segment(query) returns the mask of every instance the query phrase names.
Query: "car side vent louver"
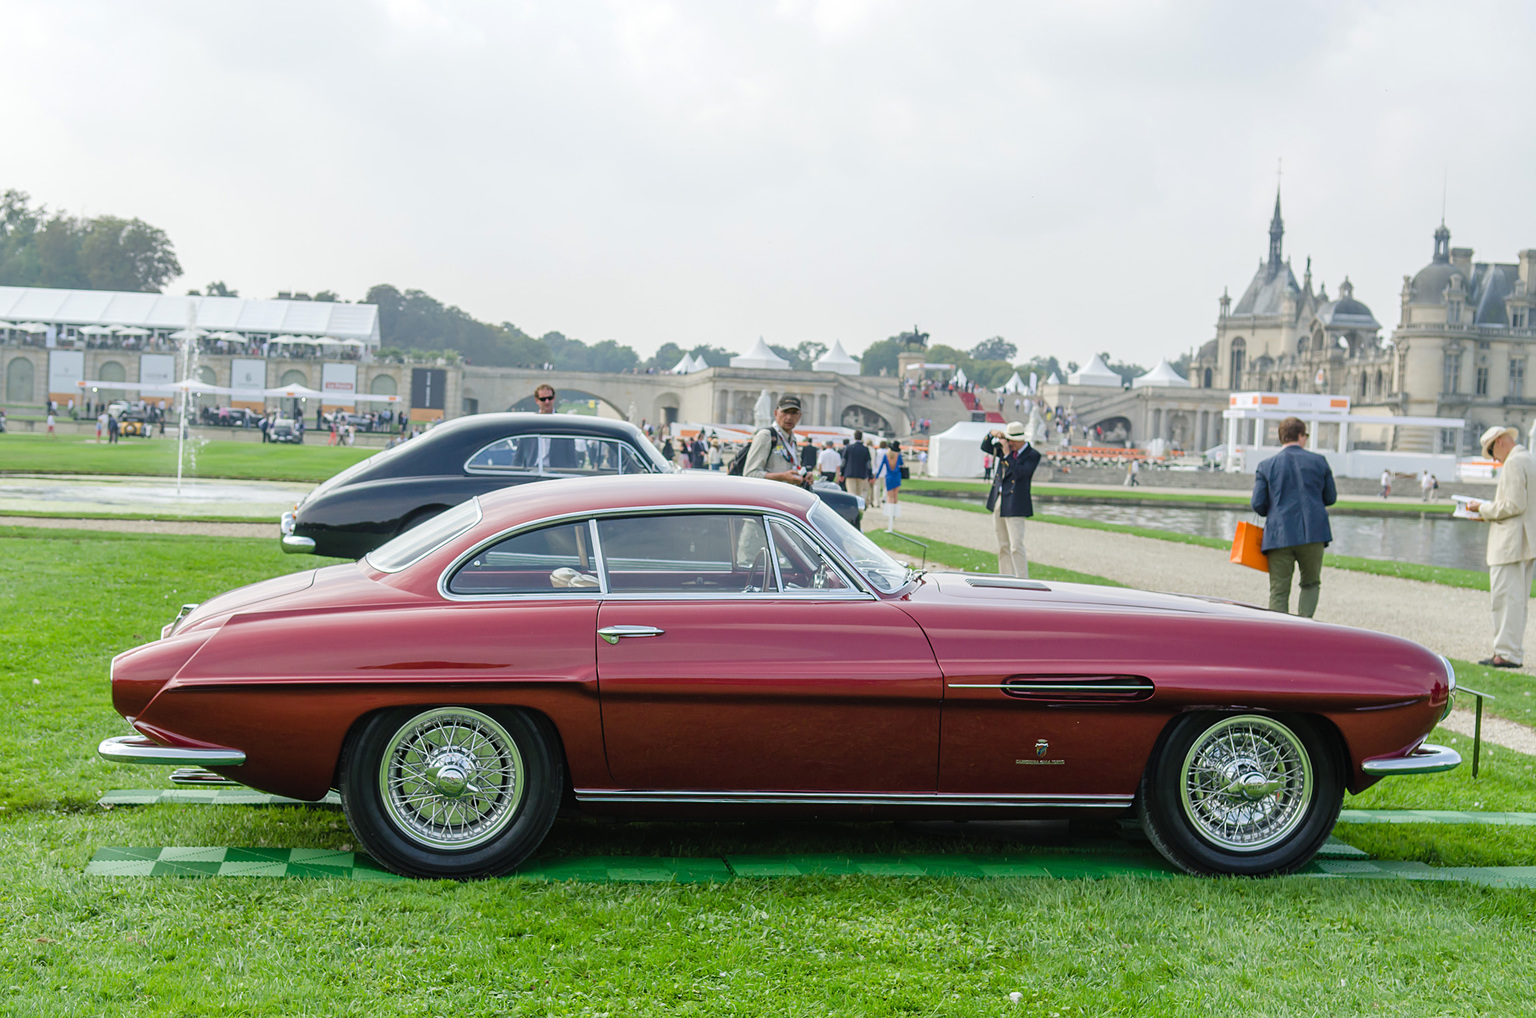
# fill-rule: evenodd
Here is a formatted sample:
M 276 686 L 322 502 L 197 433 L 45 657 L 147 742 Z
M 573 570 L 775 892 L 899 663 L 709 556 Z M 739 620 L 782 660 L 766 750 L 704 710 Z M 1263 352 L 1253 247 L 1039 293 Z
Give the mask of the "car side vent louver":
M 1032 676 L 1011 679 L 1002 684 L 1002 688 L 1006 695 L 1021 699 L 1060 702 L 1064 701 L 1117 703 L 1143 701 L 1151 697 L 1155 687 L 1151 680 L 1137 676 Z

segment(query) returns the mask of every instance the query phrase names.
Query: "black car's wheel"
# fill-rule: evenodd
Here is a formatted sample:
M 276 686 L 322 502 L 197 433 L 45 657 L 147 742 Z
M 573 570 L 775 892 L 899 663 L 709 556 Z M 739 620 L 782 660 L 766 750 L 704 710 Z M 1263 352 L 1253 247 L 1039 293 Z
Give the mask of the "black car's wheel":
M 1273 875 L 1294 871 L 1309 861 L 1331 833 L 1343 799 L 1343 768 L 1335 745 L 1314 722 L 1301 718 L 1282 718 L 1265 715 L 1198 713 L 1177 720 L 1146 769 L 1137 799 L 1137 814 L 1150 841 L 1165 857 L 1188 873 L 1205 874 Z
M 557 814 L 565 776 L 557 738 L 547 722 L 518 711 L 455 707 L 401 708 L 372 716 L 349 740 L 343 752 L 339 783 L 346 817 L 360 843 L 386 868 L 410 876 L 466 879 L 507 874 L 539 847 Z

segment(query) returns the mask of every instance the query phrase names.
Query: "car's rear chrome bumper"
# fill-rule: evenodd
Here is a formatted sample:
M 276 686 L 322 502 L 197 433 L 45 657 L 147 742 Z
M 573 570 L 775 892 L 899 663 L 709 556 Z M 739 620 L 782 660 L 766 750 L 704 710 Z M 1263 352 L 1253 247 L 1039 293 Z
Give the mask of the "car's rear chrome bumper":
M 1362 769 L 1366 774 L 1380 776 L 1411 774 L 1440 773 L 1453 769 L 1463 761 L 1457 750 L 1443 746 L 1425 743 L 1407 757 L 1378 758 L 1367 760 L 1362 764 Z
M 138 734 L 106 738 L 98 747 L 98 754 L 109 761 L 120 763 L 173 765 L 194 765 L 202 767 L 229 767 L 243 765 L 246 759 L 244 751 L 225 747 L 201 748 L 167 747 Z

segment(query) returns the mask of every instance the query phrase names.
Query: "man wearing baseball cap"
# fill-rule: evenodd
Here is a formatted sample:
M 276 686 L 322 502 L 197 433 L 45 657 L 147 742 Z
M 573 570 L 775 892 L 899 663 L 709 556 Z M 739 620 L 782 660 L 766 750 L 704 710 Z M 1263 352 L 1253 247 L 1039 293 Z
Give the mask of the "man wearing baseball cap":
M 1003 429 L 990 431 L 981 442 L 982 451 L 998 460 L 986 507 L 992 512 L 999 546 L 998 567 L 1000 574 L 1028 578 L 1028 563 L 1024 545 L 1024 519 L 1033 514 L 1031 492 L 1032 477 L 1041 458 L 1040 453 L 1030 445 L 1025 424 L 1013 420 Z
M 1536 574 L 1536 513 L 1531 512 L 1530 500 L 1536 488 L 1536 460 L 1519 440 L 1519 433 L 1514 427 L 1490 426 L 1479 440 L 1484 455 L 1502 463 L 1493 500 L 1469 500 L 1465 507 L 1490 523 L 1486 558 L 1490 572 L 1490 587 L 1495 635 L 1494 654 L 1478 663 L 1497 668 L 1520 668 L 1523 663 L 1523 640 L 1532 581 Z
M 787 394 L 778 399 L 775 411 L 774 426 L 759 430 L 753 437 L 742 471 L 742 476 L 761 478 L 808 487 L 815 481 L 814 468 L 802 470 L 798 465 L 794 436 L 794 430 L 801 418 L 801 402 L 798 396 Z

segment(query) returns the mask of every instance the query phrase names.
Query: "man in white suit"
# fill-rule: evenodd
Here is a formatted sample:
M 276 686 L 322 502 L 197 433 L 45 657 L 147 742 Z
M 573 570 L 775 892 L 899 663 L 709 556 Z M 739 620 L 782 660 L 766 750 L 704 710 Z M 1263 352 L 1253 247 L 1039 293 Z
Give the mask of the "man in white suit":
M 1523 638 L 1532 583 L 1536 575 L 1536 512 L 1531 512 L 1531 499 L 1536 492 L 1536 459 L 1518 440 L 1519 432 L 1513 427 L 1493 426 L 1481 436 L 1482 451 L 1502 464 L 1494 498 L 1489 501 L 1470 500 L 1466 507 L 1490 523 L 1487 552 L 1495 633 L 1494 654 L 1478 663 L 1496 668 L 1517 668 L 1523 665 Z

